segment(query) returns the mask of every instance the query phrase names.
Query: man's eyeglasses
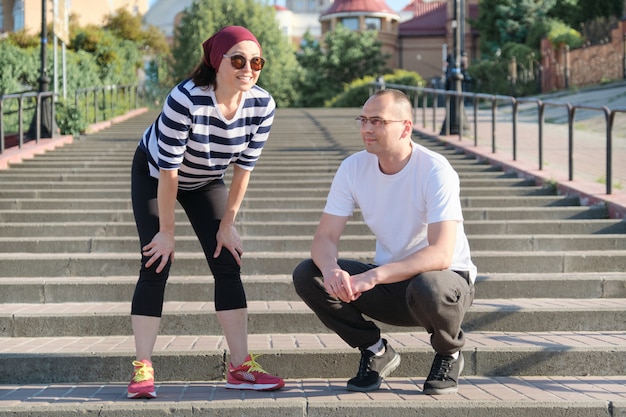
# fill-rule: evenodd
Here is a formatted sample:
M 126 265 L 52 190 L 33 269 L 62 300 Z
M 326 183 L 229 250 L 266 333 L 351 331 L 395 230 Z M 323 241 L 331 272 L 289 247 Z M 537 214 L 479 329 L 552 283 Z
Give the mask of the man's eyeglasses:
M 405 122 L 405 120 L 388 120 L 378 117 L 371 117 L 371 118 L 360 116 L 355 118 L 356 123 L 357 127 L 362 128 L 366 127 L 368 122 L 374 127 L 380 127 L 387 124 L 394 123 Z
M 238 70 L 245 67 L 248 60 L 243 56 L 238 54 L 232 55 L 228 55 L 224 54 L 223 57 L 225 58 L 229 58 L 231 63 L 232 67 Z M 258 57 L 254 57 L 249 60 L 251 69 L 254 71 L 260 71 L 263 67 L 265 63 L 265 59 Z

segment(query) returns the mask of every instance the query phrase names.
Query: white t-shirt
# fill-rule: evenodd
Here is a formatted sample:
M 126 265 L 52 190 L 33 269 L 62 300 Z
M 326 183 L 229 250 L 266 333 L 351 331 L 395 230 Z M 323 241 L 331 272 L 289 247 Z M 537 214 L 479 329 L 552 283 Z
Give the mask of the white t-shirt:
M 364 151 L 351 155 L 342 162 L 333 180 L 324 211 L 329 214 L 339 216 L 351 216 L 356 207 L 360 208 L 365 222 L 376 237 L 376 250 L 374 264 L 381 265 L 400 260 L 428 245 L 427 236 L 427 226 L 431 223 L 452 220 L 457 221 L 457 231 L 456 242 L 451 269 L 458 271 L 469 271 L 473 283 L 475 279 L 477 270 L 471 260 L 469 245 L 464 231 L 462 210 L 460 200 L 460 185 L 458 175 L 444 157 L 412 141 L 412 154 L 407 165 L 398 173 L 391 175 L 384 174 L 379 169 L 377 156 Z

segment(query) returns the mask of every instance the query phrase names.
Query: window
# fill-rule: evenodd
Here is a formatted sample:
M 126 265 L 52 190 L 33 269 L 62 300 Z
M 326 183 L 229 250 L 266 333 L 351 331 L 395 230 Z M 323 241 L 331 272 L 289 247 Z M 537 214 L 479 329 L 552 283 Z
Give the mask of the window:
M 355 17 L 351 17 L 349 18 L 345 18 L 341 20 L 341 24 L 346 28 L 354 31 L 358 31 L 359 29 L 359 19 Z
M 368 17 L 366 18 L 365 19 L 365 24 L 366 30 L 380 30 L 381 28 L 381 18 Z
M 24 4 L 23 0 L 17 0 L 14 5 L 12 13 L 14 22 L 14 31 L 16 31 L 24 29 Z

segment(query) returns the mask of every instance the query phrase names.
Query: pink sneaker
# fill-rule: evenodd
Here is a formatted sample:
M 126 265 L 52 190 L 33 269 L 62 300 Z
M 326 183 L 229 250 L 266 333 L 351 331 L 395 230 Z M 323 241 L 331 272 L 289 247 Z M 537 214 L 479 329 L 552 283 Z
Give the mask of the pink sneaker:
M 259 355 L 248 355 L 243 364 L 235 369 L 230 363 L 227 378 L 226 388 L 235 389 L 244 389 L 262 391 L 278 390 L 284 386 L 284 379 L 267 373 L 255 360 Z
M 138 361 L 133 361 L 134 370 L 133 375 L 129 384 L 127 392 L 127 398 L 134 399 L 140 399 L 138 398 L 149 399 L 156 398 L 156 394 L 154 386 L 154 370 L 150 361 L 144 360 Z

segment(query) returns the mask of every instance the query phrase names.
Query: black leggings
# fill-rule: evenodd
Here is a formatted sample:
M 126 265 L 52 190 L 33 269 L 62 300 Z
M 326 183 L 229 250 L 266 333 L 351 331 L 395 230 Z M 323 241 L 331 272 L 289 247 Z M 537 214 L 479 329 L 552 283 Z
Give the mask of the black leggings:
M 183 208 L 201 244 L 210 269 L 215 279 L 214 291 L 215 311 L 238 309 L 247 307 L 246 299 L 241 277 L 240 267 L 228 249 L 223 249 L 217 258 L 212 257 L 217 244 L 216 236 L 225 208 L 228 196 L 228 190 L 222 180 L 216 180 L 199 189 L 191 191 L 178 190 L 177 200 Z M 133 159 L 131 182 L 131 192 L 134 215 L 140 242 L 140 249 L 150 243 L 159 230 L 157 196 L 158 180 L 150 176 L 146 153 L 138 148 Z M 171 259 L 160 273 L 156 272 L 158 261 L 147 269 L 145 265 L 149 258 L 142 254 L 140 271 L 132 302 L 131 314 L 147 316 L 161 317 L 162 313 L 165 288 L 171 266 Z

